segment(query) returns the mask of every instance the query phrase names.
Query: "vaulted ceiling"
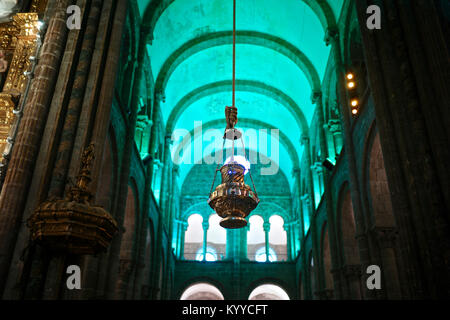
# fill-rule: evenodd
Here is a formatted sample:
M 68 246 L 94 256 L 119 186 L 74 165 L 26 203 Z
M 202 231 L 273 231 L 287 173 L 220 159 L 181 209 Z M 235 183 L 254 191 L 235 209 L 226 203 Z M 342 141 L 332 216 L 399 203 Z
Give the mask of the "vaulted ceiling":
M 326 27 L 334 25 L 345 0 L 237 0 L 236 99 L 239 121 L 237 127 L 247 129 L 280 129 L 279 166 L 289 180 L 293 168 L 297 166 L 303 151 L 300 141 L 301 135 L 308 130 L 315 108 L 311 101 L 312 92 L 320 90 L 330 52 L 324 41 Z M 200 120 L 204 135 L 208 128 L 225 129 L 224 108 L 231 104 L 232 54 L 232 28 L 233 0 L 137 0 L 143 25 L 152 32 L 152 42 L 148 46 L 156 92 L 162 92 L 165 101 L 161 104 L 163 118 L 168 134 L 180 128 L 193 135 L 195 127 L 199 130 Z M 189 161 L 193 164 L 180 164 L 180 178 L 182 183 L 195 162 Z M 179 139 L 180 144 L 190 149 L 194 139 Z M 210 143 L 203 141 L 201 148 L 208 153 L 215 148 Z M 261 150 L 258 145 L 253 148 L 270 157 L 270 151 Z M 181 147 L 175 142 L 172 152 L 177 153 Z M 200 161 L 197 157 L 190 160 Z

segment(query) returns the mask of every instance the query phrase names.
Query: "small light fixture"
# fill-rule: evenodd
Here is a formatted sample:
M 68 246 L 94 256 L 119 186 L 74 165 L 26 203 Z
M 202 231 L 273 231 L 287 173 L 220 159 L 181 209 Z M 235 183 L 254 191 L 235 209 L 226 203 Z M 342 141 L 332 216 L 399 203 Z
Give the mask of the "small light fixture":
M 354 107 L 358 106 L 359 103 L 357 99 L 352 99 L 351 103 L 352 107 Z

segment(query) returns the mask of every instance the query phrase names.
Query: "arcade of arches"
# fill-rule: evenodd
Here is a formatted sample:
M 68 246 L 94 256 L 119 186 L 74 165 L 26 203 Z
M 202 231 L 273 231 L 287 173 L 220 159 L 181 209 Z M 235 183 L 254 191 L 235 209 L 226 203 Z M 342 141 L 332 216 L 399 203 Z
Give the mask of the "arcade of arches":
M 242 229 L 224 229 L 207 202 L 218 160 L 228 149 L 222 150 L 225 106 L 231 104 L 233 0 L 31 0 L 0 3 L 0 152 L 0 293 L 4 299 L 76 299 L 289 300 L 449 298 L 450 294 L 450 257 L 449 86 L 449 8 L 446 1 L 340 0 L 237 0 L 236 85 L 237 127 L 242 131 L 254 185 L 261 201 Z M 89 243 L 116 227 L 117 231 L 106 241 L 105 250 L 92 255 L 75 251 L 76 224 L 69 226 L 59 244 L 45 239 L 46 224 L 40 225 L 40 238 L 33 227 L 47 212 L 70 213 L 54 223 L 54 237 L 59 225 L 84 208 L 93 209 L 102 224 Z M 64 285 L 68 265 L 80 265 L 82 290 L 68 290 Z M 382 30 L 368 30 L 366 8 L 375 2 L 382 10 Z M 68 29 L 66 8 L 75 4 L 81 9 L 81 29 Z M 369 291 L 367 268 L 374 264 L 381 268 L 381 289 Z

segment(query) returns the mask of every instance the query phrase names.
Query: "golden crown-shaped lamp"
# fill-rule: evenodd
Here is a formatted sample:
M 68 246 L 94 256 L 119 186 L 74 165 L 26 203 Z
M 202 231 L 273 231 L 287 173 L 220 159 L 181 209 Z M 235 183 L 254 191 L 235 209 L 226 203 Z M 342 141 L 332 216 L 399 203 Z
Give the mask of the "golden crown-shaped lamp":
M 109 213 L 104 208 L 91 205 L 90 202 L 93 196 L 88 187 L 91 180 L 90 175 L 92 163 L 94 156 L 94 147 L 92 143 L 85 150 L 82 155 L 80 172 L 78 176 L 76 185 L 72 186 L 65 199 L 47 200 L 38 207 L 28 221 L 28 226 L 31 231 L 31 236 L 32 240 L 54 251 L 75 254 L 95 254 L 106 250 L 110 243 L 114 235 L 118 230 L 117 223 Z
M 242 133 L 233 127 L 237 122 L 237 109 L 233 107 L 226 107 L 227 128 L 224 137 L 224 146 L 226 140 L 232 140 L 232 156 L 220 169 L 216 169 L 214 179 L 208 201 L 209 206 L 223 219 L 219 222 L 221 226 L 228 229 L 233 229 L 245 227 L 247 223 L 246 217 L 256 208 L 260 200 L 257 195 L 254 185 L 253 186 L 254 192 L 251 187 L 245 184 L 244 177 L 248 170 L 251 178 L 250 168 L 239 162 L 239 156 L 234 157 L 234 141 L 240 139 L 242 143 L 242 147 L 245 155 L 245 148 L 242 138 Z M 217 172 L 221 171 L 222 183 L 212 192 Z M 245 156 L 243 161 L 247 162 Z

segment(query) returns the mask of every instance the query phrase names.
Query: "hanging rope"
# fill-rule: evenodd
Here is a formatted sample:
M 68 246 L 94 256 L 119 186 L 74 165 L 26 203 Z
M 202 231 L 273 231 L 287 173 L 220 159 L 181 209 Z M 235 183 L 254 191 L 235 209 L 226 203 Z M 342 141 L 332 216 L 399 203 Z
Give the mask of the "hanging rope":
M 233 72 L 232 78 L 233 76 L 232 93 L 232 107 L 236 107 L 235 104 L 235 98 L 236 70 L 236 0 L 233 0 L 233 69 L 232 74 Z

